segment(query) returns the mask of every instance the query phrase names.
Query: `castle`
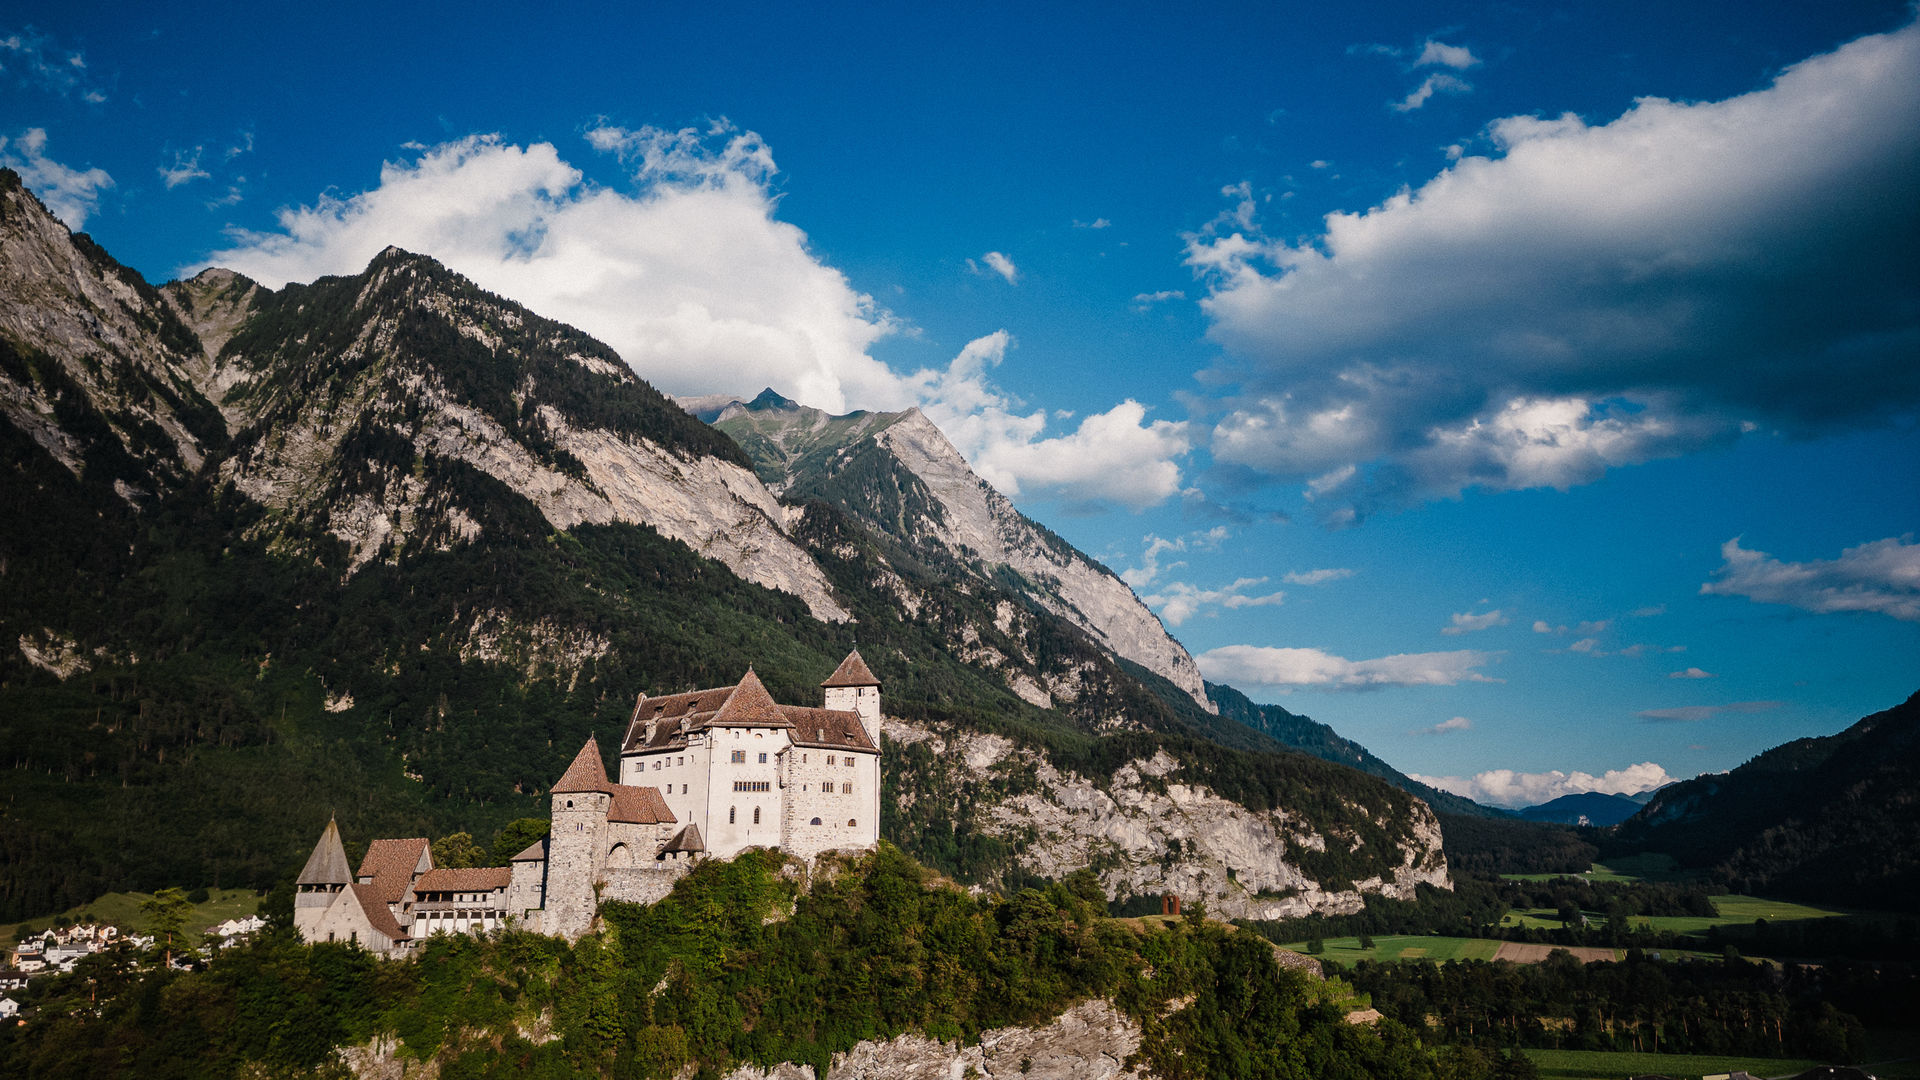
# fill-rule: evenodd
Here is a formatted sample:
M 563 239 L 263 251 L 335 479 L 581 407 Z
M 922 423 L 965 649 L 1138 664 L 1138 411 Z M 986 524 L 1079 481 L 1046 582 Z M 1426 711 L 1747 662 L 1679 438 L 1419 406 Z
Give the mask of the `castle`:
M 590 738 L 550 792 L 550 834 L 513 857 L 507 867 L 437 868 L 427 838 L 373 840 L 356 873 L 350 870 L 337 824 L 330 820 L 296 882 L 295 925 L 306 941 L 352 941 L 380 954 L 404 953 L 432 933 L 475 933 L 507 925 L 573 939 L 589 930 L 601 900 L 654 902 L 702 858 L 727 858 L 749 847 L 777 848 L 808 860 L 827 850 L 872 848 L 879 838 L 881 686 L 855 650 L 823 684 L 823 708 L 777 704 L 751 669 L 734 685 L 659 697 L 640 695 L 621 744 L 618 784 L 608 780 L 597 740 Z

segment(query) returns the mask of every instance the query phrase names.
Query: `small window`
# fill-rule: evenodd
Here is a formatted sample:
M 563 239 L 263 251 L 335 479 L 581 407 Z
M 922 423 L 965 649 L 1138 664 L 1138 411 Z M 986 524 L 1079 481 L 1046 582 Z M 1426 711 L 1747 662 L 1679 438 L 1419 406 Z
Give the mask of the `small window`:
M 753 811 L 753 824 L 760 824 L 761 818 L 761 809 L 756 806 Z
M 743 750 L 736 750 L 731 752 L 731 763 L 745 763 L 746 759 L 746 752 Z
M 823 824 L 822 819 L 818 817 L 811 818 L 810 824 L 814 826 L 819 826 Z
M 808 758 L 807 754 L 803 752 L 802 756 L 802 760 L 803 764 L 807 762 Z
M 680 766 L 684 766 L 685 762 L 684 755 L 676 759 L 676 765 Z
M 653 764 L 653 771 L 659 771 L 662 767 L 662 763 L 659 761 L 655 761 Z
M 572 800 L 567 800 L 565 805 L 567 809 L 572 809 L 574 804 Z
M 758 763 L 767 763 L 768 759 L 768 755 L 765 751 L 758 754 Z
M 826 762 L 827 766 L 832 766 L 836 764 L 836 755 L 828 755 Z
M 731 825 L 736 822 L 736 808 L 730 806 L 729 811 L 728 821 Z
M 850 783 L 844 783 L 842 786 L 842 794 L 853 794 L 853 785 Z
M 688 794 L 688 785 L 683 782 L 682 789 L 682 794 Z
M 857 827 L 857 823 L 855 819 L 849 819 L 848 823 L 848 827 Z

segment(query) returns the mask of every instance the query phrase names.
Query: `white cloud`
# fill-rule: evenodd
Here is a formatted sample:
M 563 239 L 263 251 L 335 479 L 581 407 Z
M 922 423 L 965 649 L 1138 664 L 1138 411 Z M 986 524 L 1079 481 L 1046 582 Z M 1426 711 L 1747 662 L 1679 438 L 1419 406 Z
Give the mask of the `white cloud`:
M 1441 630 L 1441 634 L 1451 636 L 1480 631 L 1493 627 L 1507 625 L 1511 619 L 1498 609 L 1479 614 L 1455 613 L 1450 616 L 1451 624 Z
M 1017 404 L 986 379 L 986 370 L 1001 363 L 1013 339 L 1003 330 L 970 342 L 945 371 L 923 370 L 907 381 L 924 412 L 939 426 L 984 480 L 1011 498 L 1024 493 L 1048 494 L 1082 505 L 1116 504 L 1137 510 L 1156 504 L 1180 492 L 1181 472 L 1177 460 L 1191 449 L 1185 421 L 1146 420 L 1146 407 L 1129 398 L 1105 412 L 1086 416 L 1073 432 L 1041 438 L 1048 421 L 1045 409 L 1016 413 Z
M 0 37 L 0 72 L 11 74 L 17 83 L 65 96 L 76 94 L 88 104 L 100 104 L 107 100 L 106 94 L 88 81 L 86 60 L 81 52 L 66 50 L 54 44 L 51 38 L 30 28 Z
M 1262 235 L 1245 200 L 1188 241 L 1187 263 L 1210 289 L 1202 304 L 1228 357 L 1215 375 L 1241 387 L 1213 438 L 1218 459 L 1277 475 L 1307 477 L 1359 465 L 1348 484 L 1325 494 L 1352 507 L 1486 490 L 1583 484 L 1612 469 L 1733 439 L 1752 421 L 1797 433 L 1875 425 L 1920 406 L 1919 263 L 1910 256 L 1920 217 L 1920 31 L 1912 24 L 1788 67 L 1769 87 L 1721 102 L 1683 103 L 1648 97 L 1609 123 L 1515 115 L 1489 125 L 1490 156 L 1465 156 L 1428 181 L 1365 211 L 1329 214 L 1322 234 L 1297 243 Z
M 97 209 L 101 191 L 115 185 L 108 173 L 99 168 L 73 169 L 44 155 L 48 136 L 44 129 L 30 128 L 11 140 L 0 136 L 0 165 L 14 169 L 48 209 L 74 232 L 83 231 L 86 219 Z
M 1431 73 L 1422 82 L 1402 100 L 1389 105 L 1394 111 L 1406 112 L 1422 108 L 1435 93 L 1465 93 L 1471 90 L 1470 84 L 1452 75 L 1444 73 Z
M 1602 633 L 1611 628 L 1612 620 L 1582 621 L 1570 628 L 1566 625 L 1552 625 L 1543 620 L 1536 620 L 1531 627 L 1534 633 L 1564 635 L 1571 633 L 1586 636 Z
M 1169 539 L 1150 534 L 1143 538 L 1143 552 L 1140 566 L 1121 570 L 1119 575 L 1128 585 L 1137 589 L 1151 584 L 1164 571 L 1186 566 L 1184 560 L 1161 564 L 1161 556 L 1170 553 L 1183 553 L 1189 551 L 1214 551 L 1231 533 L 1226 525 L 1217 525 L 1209 530 Z
M 1099 217 L 1089 222 L 1084 222 L 1076 219 L 1073 223 L 1074 228 L 1099 230 L 1111 227 L 1111 221 L 1104 217 Z
M 1154 305 L 1165 301 L 1185 299 L 1185 292 L 1178 290 L 1162 290 L 1149 293 L 1145 292 L 1137 294 L 1133 297 L 1132 305 L 1136 311 L 1146 311 Z
M 1688 723 L 1701 721 L 1722 713 L 1733 713 L 1742 714 L 1769 711 L 1781 707 L 1784 702 L 1763 700 L 1735 702 L 1721 705 L 1689 706 L 1640 711 L 1637 715 L 1641 720 L 1651 723 Z
M 1143 602 L 1158 610 L 1169 625 L 1178 626 L 1207 607 L 1216 606 L 1234 610 L 1250 607 L 1274 606 L 1283 603 L 1285 594 L 1278 591 L 1258 596 L 1248 595 L 1244 591 L 1269 581 L 1267 577 L 1239 578 L 1231 584 L 1219 589 L 1204 590 L 1185 582 L 1169 582 L 1153 594 L 1140 597 Z
M 1716 676 L 1698 667 L 1689 667 L 1683 670 L 1671 672 L 1668 677 L 1674 679 L 1694 680 L 1715 678 Z
M 172 164 L 160 166 L 157 170 L 163 181 L 165 187 L 170 190 L 196 179 L 209 178 L 211 174 L 200 166 L 204 148 L 196 146 L 189 151 L 175 151 Z
M 993 273 L 998 275 L 1010 284 L 1017 283 L 1018 273 L 1016 266 L 1009 257 L 998 251 L 988 251 L 978 263 L 972 259 L 967 260 L 970 271 L 980 274 Z
M 1858 545 L 1844 550 L 1838 559 L 1793 563 L 1781 562 L 1762 552 L 1741 548 L 1738 536 L 1722 545 L 1723 566 L 1715 573 L 1719 580 L 1701 585 L 1702 595 L 1744 596 L 1757 602 L 1781 604 L 1819 613 L 1858 611 L 1884 614 L 1903 621 L 1920 621 L 1920 546 L 1911 542 L 1911 534 Z
M 809 251 L 804 232 L 775 218 L 772 154 L 759 138 L 721 123 L 703 132 L 601 127 L 588 133 L 589 143 L 632 167 L 631 192 L 588 185 L 551 143 L 519 147 L 482 134 L 423 149 L 411 160 L 386 163 L 372 190 L 283 211 L 275 232 L 242 233 L 234 247 L 213 253 L 204 264 L 228 266 L 273 287 L 326 274 L 355 274 L 388 244 L 433 256 L 483 286 L 603 339 L 646 379 L 671 393 L 754 392 L 765 386 L 838 413 L 853 399 L 874 408 L 901 408 L 914 402 L 913 390 L 866 351 L 897 327 L 892 318 Z
M 1679 779 L 1668 774 L 1661 765 L 1651 762 L 1645 762 L 1597 775 L 1579 771 L 1565 772 L 1557 770 L 1538 773 L 1524 773 L 1504 769 L 1482 772 L 1470 778 L 1429 776 L 1409 774 L 1416 781 L 1490 805 L 1513 808 L 1537 805 L 1568 794 L 1599 792 L 1614 794 L 1635 794 L 1672 783 Z
M 1324 568 L 1300 572 L 1290 572 L 1283 576 L 1284 583 L 1306 586 L 1318 585 L 1351 577 L 1355 571 L 1344 568 Z
M 1472 726 L 1468 718 L 1456 716 L 1427 728 L 1418 730 L 1411 733 L 1418 735 L 1442 735 L 1460 731 L 1470 730 Z
M 1431 66 L 1443 66 L 1459 70 L 1465 70 L 1480 64 L 1481 60 L 1473 55 L 1468 47 L 1451 45 L 1429 38 L 1424 43 L 1421 53 L 1414 62 L 1414 67 Z
M 1213 649 L 1194 657 L 1202 672 L 1211 680 L 1235 685 L 1290 688 L 1364 689 L 1391 686 L 1449 686 L 1464 682 L 1497 682 L 1477 670 L 1496 660 L 1498 653 L 1469 650 L 1395 655 L 1377 659 L 1353 661 L 1313 648 L 1284 648 L 1238 645 Z

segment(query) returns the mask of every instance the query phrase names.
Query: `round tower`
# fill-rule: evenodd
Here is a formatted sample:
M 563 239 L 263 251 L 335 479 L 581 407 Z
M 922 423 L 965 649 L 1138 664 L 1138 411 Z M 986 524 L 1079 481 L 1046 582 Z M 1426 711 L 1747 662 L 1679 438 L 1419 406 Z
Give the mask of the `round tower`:
M 588 930 L 597 911 L 598 899 L 595 889 L 604 859 L 608 817 L 613 793 L 595 737 L 590 737 L 551 793 L 551 829 L 548 846 L 543 931 L 575 940 Z

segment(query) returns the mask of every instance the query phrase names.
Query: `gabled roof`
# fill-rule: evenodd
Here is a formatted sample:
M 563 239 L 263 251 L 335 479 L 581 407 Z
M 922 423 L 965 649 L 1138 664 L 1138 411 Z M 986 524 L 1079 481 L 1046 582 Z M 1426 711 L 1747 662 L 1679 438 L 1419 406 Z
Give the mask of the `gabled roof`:
M 490 867 L 486 868 L 437 868 L 423 875 L 415 887 L 418 893 L 447 892 L 481 892 L 507 888 L 511 882 L 511 869 L 506 867 Z
M 613 785 L 609 782 L 595 737 L 591 735 L 570 766 L 550 791 L 554 793 L 597 792 L 611 794 Z
M 787 723 L 779 708 L 755 673 L 750 669 L 708 722 L 709 726 L 734 727 L 759 726 L 784 727 Z
M 372 929 L 393 941 L 407 940 L 410 936 L 398 924 L 385 901 L 380 898 L 374 885 L 357 884 L 351 884 L 350 889 Z
M 296 880 L 296 885 L 347 885 L 353 881 L 338 828 L 334 819 L 330 818 L 328 823 L 301 873 Z
M 852 711 L 792 706 L 781 706 L 782 710 L 792 728 L 791 741 L 796 745 L 820 748 L 857 750 L 877 752 L 877 748 L 872 743 L 858 714 Z
M 371 842 L 357 873 L 356 878 L 372 877 L 371 885 L 387 903 L 399 902 L 404 898 L 416 872 L 432 869 L 432 862 L 429 843 L 425 837 L 400 839 L 377 839 Z
M 702 852 L 706 850 L 702 836 L 696 824 L 690 823 L 662 847 L 660 854 L 675 852 Z
M 508 861 L 514 863 L 528 861 L 545 861 L 547 857 L 548 839 L 544 837 L 535 841 Z
M 830 676 L 821 685 L 825 687 L 864 686 L 879 686 L 880 682 L 872 673 L 856 650 L 850 652 Z
M 608 815 L 608 822 L 647 824 L 672 823 L 678 820 L 668 807 L 658 788 L 649 786 L 613 785 L 613 796 Z

